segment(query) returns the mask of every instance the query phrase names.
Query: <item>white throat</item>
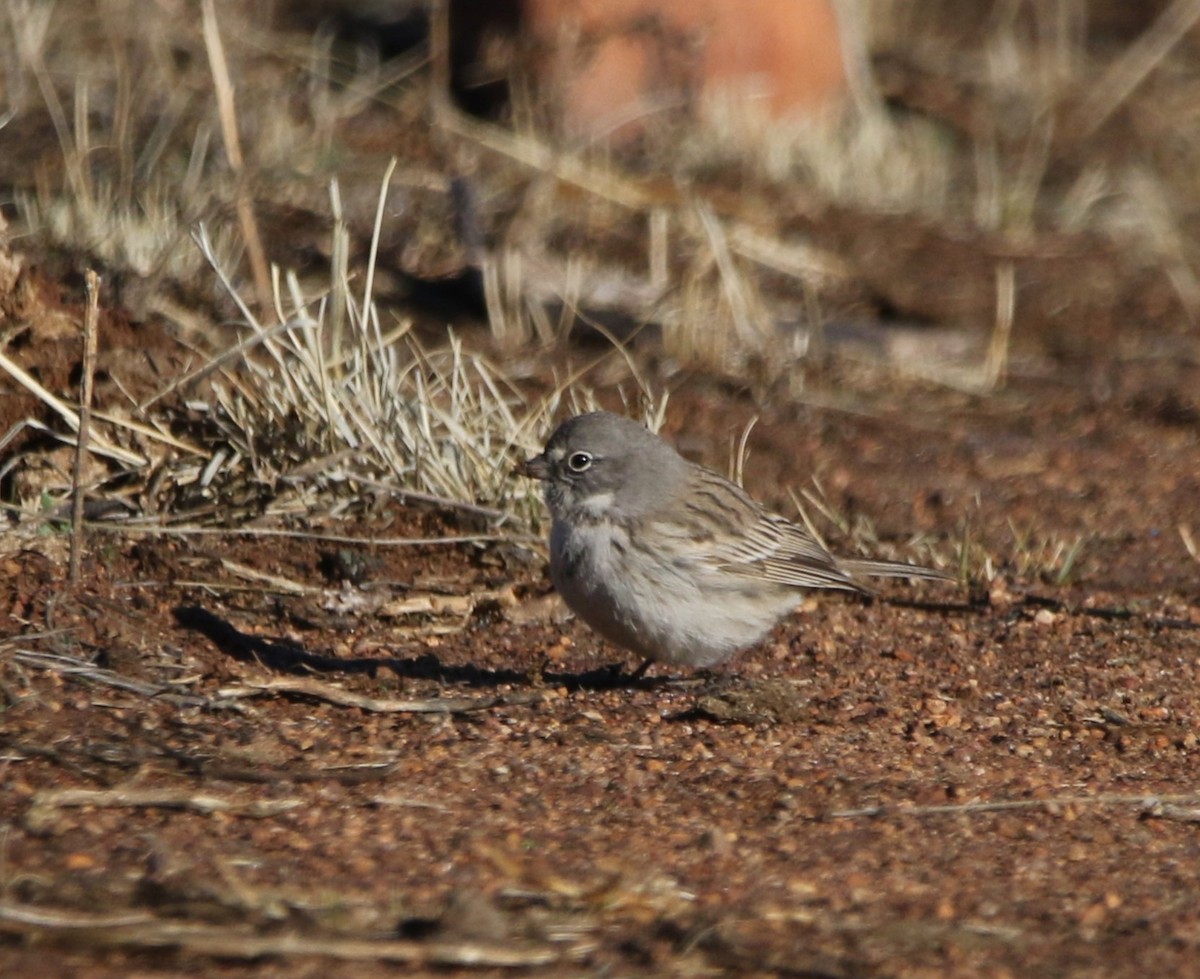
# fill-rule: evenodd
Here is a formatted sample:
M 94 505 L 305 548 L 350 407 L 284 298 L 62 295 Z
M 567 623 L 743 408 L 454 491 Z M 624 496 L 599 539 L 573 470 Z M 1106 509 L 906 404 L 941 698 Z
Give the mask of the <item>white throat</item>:
M 613 491 L 608 490 L 594 494 L 579 501 L 580 508 L 593 515 L 598 516 L 610 510 L 614 504 L 615 495 Z

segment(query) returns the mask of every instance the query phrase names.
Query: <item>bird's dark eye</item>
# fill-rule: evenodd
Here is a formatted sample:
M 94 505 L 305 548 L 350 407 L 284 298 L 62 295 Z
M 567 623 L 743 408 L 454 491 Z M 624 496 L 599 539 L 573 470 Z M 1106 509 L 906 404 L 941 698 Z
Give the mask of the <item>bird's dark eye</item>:
M 575 473 L 582 473 L 589 469 L 593 462 L 593 457 L 589 452 L 579 451 L 571 454 L 567 460 L 567 464 L 570 470 Z

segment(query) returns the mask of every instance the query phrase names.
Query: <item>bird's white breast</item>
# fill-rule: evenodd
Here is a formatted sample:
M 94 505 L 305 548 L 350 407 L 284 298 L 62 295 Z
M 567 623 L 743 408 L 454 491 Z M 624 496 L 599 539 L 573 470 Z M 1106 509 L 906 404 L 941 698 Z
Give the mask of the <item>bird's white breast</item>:
M 608 640 L 650 659 L 673 664 L 707 666 L 722 662 L 740 649 L 757 642 L 796 602 L 795 592 L 763 589 L 760 583 L 715 571 L 678 555 L 671 561 L 633 537 L 624 525 L 608 521 L 567 523 L 555 520 L 551 533 L 551 580 L 569 607 L 584 621 Z

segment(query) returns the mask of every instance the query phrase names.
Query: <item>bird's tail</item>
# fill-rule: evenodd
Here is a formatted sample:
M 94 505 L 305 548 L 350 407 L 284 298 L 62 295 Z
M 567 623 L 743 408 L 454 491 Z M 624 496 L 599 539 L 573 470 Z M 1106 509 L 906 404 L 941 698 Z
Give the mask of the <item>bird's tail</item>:
M 839 568 L 852 577 L 903 577 L 934 580 L 955 581 L 957 577 L 942 571 L 902 562 L 839 559 L 837 563 Z

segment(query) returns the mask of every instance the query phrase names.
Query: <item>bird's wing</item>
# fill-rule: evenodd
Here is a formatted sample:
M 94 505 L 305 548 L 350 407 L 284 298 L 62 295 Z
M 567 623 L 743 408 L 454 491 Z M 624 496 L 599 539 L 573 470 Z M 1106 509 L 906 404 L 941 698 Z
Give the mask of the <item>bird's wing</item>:
M 839 566 L 851 576 L 886 577 L 902 577 L 948 581 L 957 581 L 955 576 L 942 571 L 902 562 L 885 561 L 862 559 L 838 559 Z
M 801 588 L 833 588 L 861 591 L 866 590 L 841 568 L 833 557 L 806 529 L 766 510 L 737 485 L 707 469 L 692 467 L 684 506 L 672 509 L 669 530 L 660 524 L 660 530 L 684 545 L 690 560 L 718 571 Z
M 687 491 L 653 516 L 653 535 L 661 541 L 665 564 L 687 564 L 723 573 L 803 588 L 831 588 L 865 591 L 807 530 L 767 511 L 737 485 L 702 467 L 692 466 L 688 474 Z
M 903 576 L 941 578 L 948 577 L 938 572 L 894 562 L 838 560 L 807 529 L 765 509 L 735 484 L 705 468 L 692 467 L 688 492 L 671 507 L 665 507 L 654 516 L 655 536 L 666 543 L 664 551 L 675 554 L 684 563 L 694 563 L 727 573 L 800 588 L 840 589 L 868 594 L 872 591 L 858 580 L 860 576 Z
M 821 588 L 866 591 L 811 534 L 802 527 L 783 518 L 759 509 L 757 520 L 745 527 L 739 537 L 721 542 L 712 555 L 723 570 L 802 588 Z

